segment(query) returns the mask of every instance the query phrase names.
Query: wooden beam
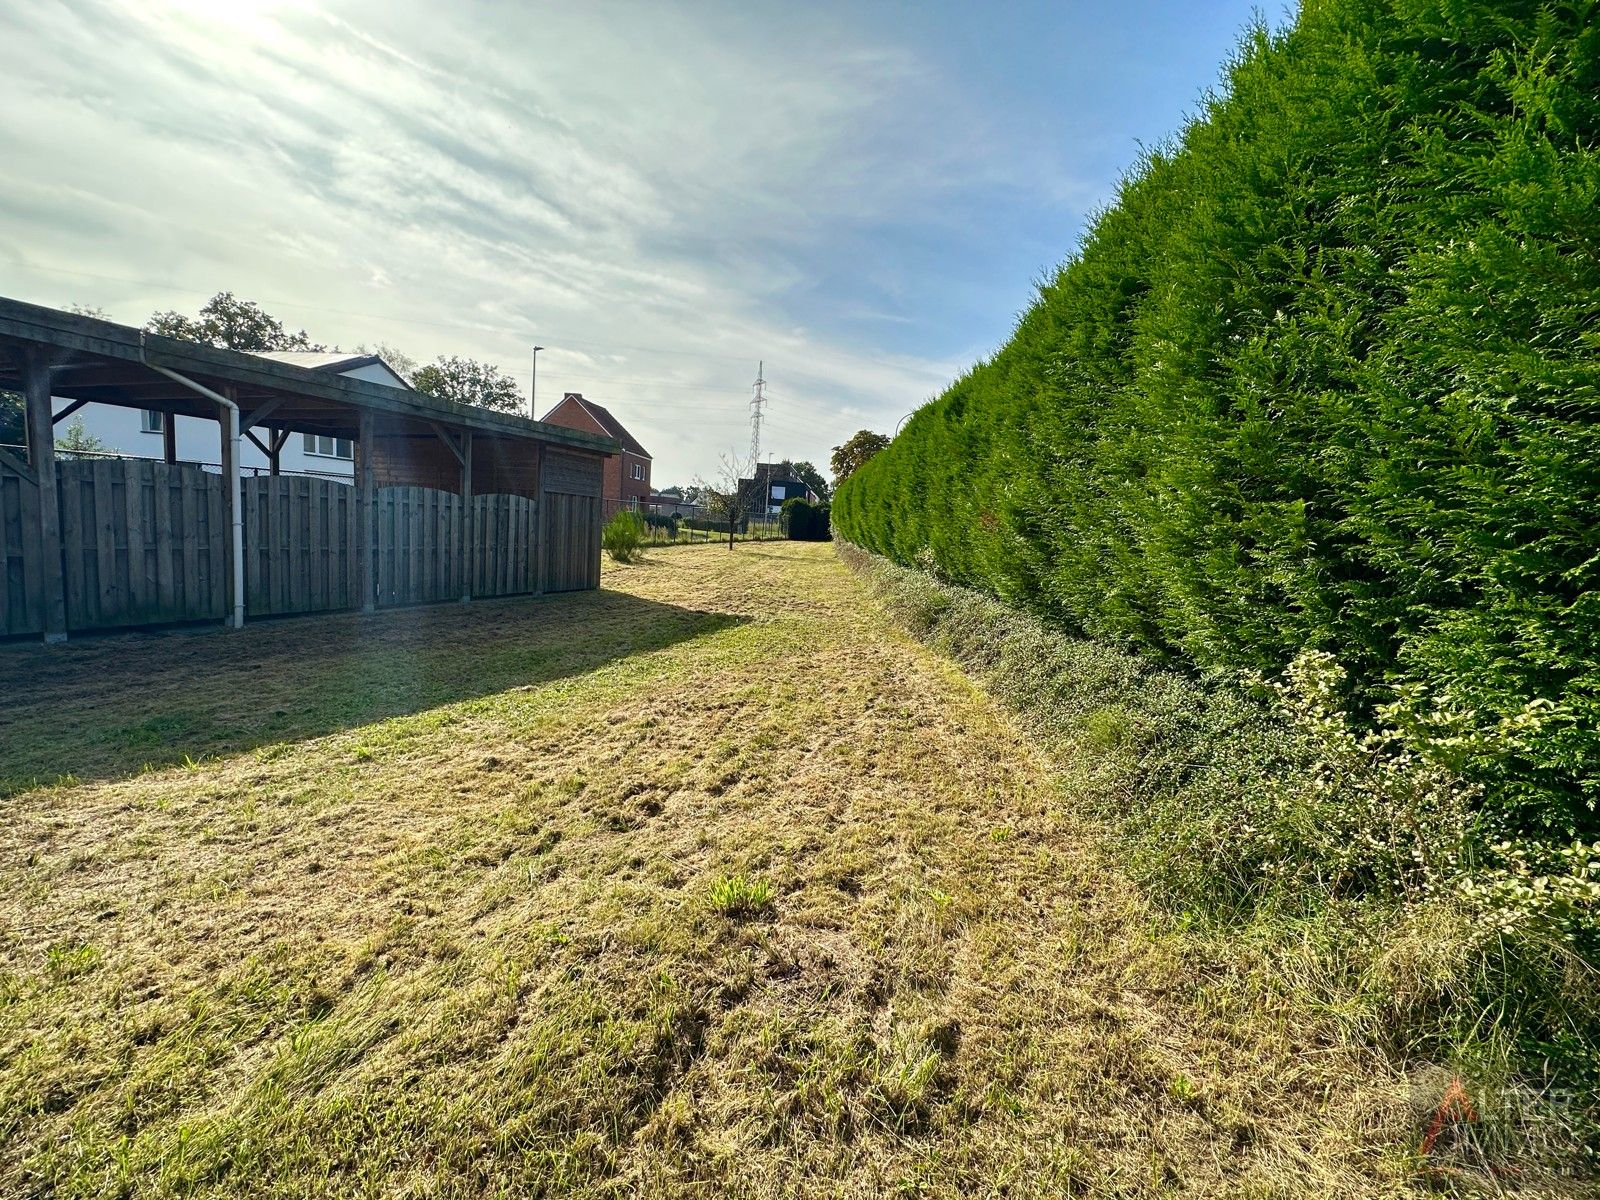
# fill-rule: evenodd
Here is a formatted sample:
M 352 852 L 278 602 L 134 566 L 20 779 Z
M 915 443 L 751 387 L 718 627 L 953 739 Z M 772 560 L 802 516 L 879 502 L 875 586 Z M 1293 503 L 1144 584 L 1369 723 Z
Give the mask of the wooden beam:
M 268 444 L 262 442 L 252 430 L 243 430 L 245 437 L 257 447 L 269 460 L 273 457 L 273 453 Z
M 0 465 L 3 465 L 37 488 L 38 482 L 32 469 L 24 459 L 8 449 L 0 448 Z
M 279 409 L 285 402 L 286 397 L 277 397 L 260 405 L 248 414 L 241 414 L 241 432 L 248 432 Z
M 162 432 L 164 461 L 169 465 L 177 463 L 176 446 L 176 425 L 177 415 L 170 412 L 163 413 Z
M 0 337 L 72 352 L 82 361 L 93 360 L 105 365 L 155 362 L 211 386 L 233 385 L 245 393 L 259 391 L 327 402 L 420 420 L 437 420 L 495 435 L 542 440 L 604 454 L 617 454 L 621 446 L 613 439 L 538 422 L 522 416 L 447 401 L 418 392 L 152 334 L 134 328 L 0 297 Z
M 58 423 L 68 417 L 75 413 L 91 401 L 84 399 L 80 399 L 74 401 L 65 408 L 52 416 L 52 424 Z
M 437 422 L 430 421 L 429 425 L 439 439 L 449 448 L 459 464 L 466 467 L 466 459 L 462 447 L 456 441 L 447 428 Z M 464 432 L 464 436 L 470 438 L 470 432 Z
M 67 640 L 66 605 L 66 583 L 62 550 L 60 516 L 52 413 L 50 361 L 44 349 L 34 348 L 26 356 L 23 376 L 30 461 L 39 490 L 38 502 L 43 568 L 40 582 L 44 615 L 44 642 L 59 643 Z

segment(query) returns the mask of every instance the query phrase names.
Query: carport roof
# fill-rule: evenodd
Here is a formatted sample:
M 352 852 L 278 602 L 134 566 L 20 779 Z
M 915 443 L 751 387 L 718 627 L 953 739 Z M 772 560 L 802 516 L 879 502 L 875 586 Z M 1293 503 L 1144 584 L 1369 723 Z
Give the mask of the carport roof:
M 23 354 L 44 353 L 52 366 L 51 392 L 58 397 L 213 418 L 216 406 L 146 365 L 157 364 L 234 398 L 248 425 L 259 410 L 260 422 L 298 431 L 355 437 L 360 409 L 370 410 L 390 424 L 441 424 L 498 437 L 531 439 L 599 454 L 618 454 L 620 447 L 614 439 L 543 423 L 523 416 L 450 402 L 429 395 L 252 354 L 186 342 L 107 321 L 0 297 L 0 388 L 22 389 Z

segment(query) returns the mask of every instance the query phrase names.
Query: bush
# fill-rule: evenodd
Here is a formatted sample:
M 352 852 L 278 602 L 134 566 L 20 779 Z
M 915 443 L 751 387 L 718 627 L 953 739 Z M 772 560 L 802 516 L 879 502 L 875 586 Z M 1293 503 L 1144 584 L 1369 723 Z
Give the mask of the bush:
M 900 436 L 841 485 L 833 506 L 839 535 L 908 565 L 929 553 L 943 576 L 1034 610 L 1058 627 L 1206 669 L 1281 671 L 1306 647 L 1333 653 L 1351 677 L 1354 713 L 1372 728 L 1378 706 L 1409 696 L 1419 711 L 1455 712 L 1479 735 L 1453 766 L 1482 788 L 1476 804 L 1508 837 L 1542 829 L 1570 837 L 1600 834 L 1600 568 L 1594 521 L 1600 501 L 1600 209 L 1600 41 L 1584 9 L 1533 0 L 1318 0 L 1284 33 L 1255 32 L 1181 140 L 1148 156 L 1019 322 L 1009 342 L 913 417 Z M 1514 747 L 1496 734 L 1517 724 Z
M 828 541 L 831 537 L 829 522 L 829 505 L 825 503 L 813 504 L 802 498 L 797 497 L 786 500 L 781 507 L 780 524 L 786 536 L 791 540 L 814 541 Z
M 703 517 L 690 517 L 683 520 L 682 524 L 687 528 L 698 531 L 728 533 L 728 522 L 725 518 L 720 520 Z M 740 529 L 744 526 L 745 522 L 740 522 Z
M 1590 1096 L 1561 1117 L 1577 1138 L 1600 1129 L 1600 976 L 1600 845 L 1525 838 L 1485 843 L 1472 813 L 1478 789 L 1454 770 L 1464 734 L 1449 713 L 1425 722 L 1398 704 L 1376 730 L 1362 728 L 1346 711 L 1347 679 L 1332 655 L 1309 650 L 1273 679 L 1200 681 L 1134 653 L 1064 633 L 987 595 L 944 583 L 841 543 L 841 554 L 897 619 L 972 675 L 1016 713 L 1055 760 L 1067 797 L 1092 809 L 1119 835 L 1121 857 L 1153 895 L 1202 939 L 1208 965 L 1263 954 L 1243 971 L 1335 1011 L 1353 1038 L 1394 1048 L 1402 1058 L 1445 1059 L 1487 1086 L 1501 1086 L 1512 1065 L 1546 1089 Z
M 605 527 L 602 533 L 602 546 L 612 559 L 619 562 L 631 562 L 638 556 L 645 538 L 645 522 L 638 513 L 624 510 L 617 513 Z
M 646 526 L 651 529 L 658 529 L 664 532 L 669 539 L 677 539 L 679 527 L 679 518 L 677 514 L 664 514 L 648 513 L 643 515 Z

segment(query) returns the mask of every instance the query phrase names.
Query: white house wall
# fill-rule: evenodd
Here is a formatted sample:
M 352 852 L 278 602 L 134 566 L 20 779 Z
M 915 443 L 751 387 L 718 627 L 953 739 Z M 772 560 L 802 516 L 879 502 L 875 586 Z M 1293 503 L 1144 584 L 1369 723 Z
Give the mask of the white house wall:
M 163 455 L 163 434 L 143 431 L 141 410 L 91 402 L 55 426 L 58 441 L 75 421 L 82 419 L 85 432 L 101 442 L 105 450 L 133 457 L 161 459 Z M 220 469 L 221 427 L 217 421 L 193 417 L 167 415 L 175 423 L 177 460 Z M 280 454 L 280 467 L 283 472 L 310 473 L 353 479 L 353 464 L 351 460 L 305 453 L 301 434 L 293 433 Z M 243 470 L 258 468 L 263 473 L 270 467 L 267 457 L 247 438 L 242 438 L 239 463 Z M 54 408 L 58 413 L 72 401 L 54 397 Z

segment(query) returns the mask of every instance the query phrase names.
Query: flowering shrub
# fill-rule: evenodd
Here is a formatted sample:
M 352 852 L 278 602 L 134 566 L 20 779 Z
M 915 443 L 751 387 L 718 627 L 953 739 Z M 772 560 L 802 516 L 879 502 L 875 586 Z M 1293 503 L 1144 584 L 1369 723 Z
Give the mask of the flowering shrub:
M 1407 1055 L 1491 1064 L 1518 1054 L 1531 1082 L 1511 1085 L 1539 1095 L 1600 1095 L 1600 844 L 1493 835 L 1502 814 L 1484 810 L 1482 788 L 1461 770 L 1493 756 L 1517 754 L 1543 727 L 1548 711 L 1536 702 L 1496 722 L 1483 721 L 1470 709 L 1407 687 L 1367 721 L 1351 714 L 1347 673 L 1331 653 L 1303 650 L 1279 676 L 1197 680 L 1105 643 L 1070 636 L 991 597 L 870 556 L 839 542 L 840 557 L 869 580 L 880 600 L 914 635 L 948 655 L 1014 711 L 1058 761 L 1066 796 L 1099 811 L 1124 842 L 1126 862 L 1165 906 L 1223 938 L 1248 929 L 1246 940 L 1298 989 L 1319 991 L 1327 1011 L 1342 1013 L 1354 1036 L 1388 1042 Z M 1561 1128 L 1600 1128 L 1593 1104 L 1575 1101 Z M 1482 1068 L 1504 1083 L 1505 1067 Z
M 1488 865 L 1457 880 L 1457 894 L 1488 930 L 1503 936 L 1529 931 L 1558 934 L 1574 944 L 1594 946 L 1600 935 L 1600 841 L 1588 845 L 1580 841 L 1558 847 L 1525 842 L 1498 841 L 1487 848 Z

